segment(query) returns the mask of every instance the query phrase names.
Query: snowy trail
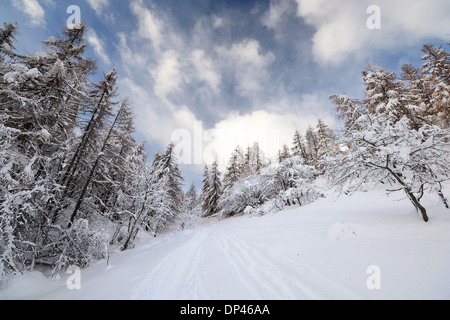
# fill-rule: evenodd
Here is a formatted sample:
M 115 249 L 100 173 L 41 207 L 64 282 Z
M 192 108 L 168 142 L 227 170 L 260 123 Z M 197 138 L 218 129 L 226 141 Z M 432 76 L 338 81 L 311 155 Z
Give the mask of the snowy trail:
M 206 263 L 205 251 L 208 235 L 208 231 L 202 229 L 196 233 L 192 239 L 172 252 L 152 269 L 133 292 L 131 296 L 132 300 L 145 299 L 206 299 L 210 298 L 203 285 L 201 274 L 201 265 Z
M 0 290 L 0 299 L 36 299 L 93 300 L 97 299 L 142 300 L 277 300 L 342 299 L 346 300 L 363 299 L 450 299 L 450 279 L 448 272 L 450 265 L 450 215 L 445 211 L 435 210 L 432 221 L 426 224 L 414 215 L 407 201 L 387 201 L 383 192 L 367 194 L 360 194 L 356 197 L 340 199 L 337 206 L 333 199 L 324 199 L 305 207 L 289 209 L 279 213 L 262 217 L 236 217 L 221 221 L 210 219 L 201 220 L 185 231 L 177 231 L 176 227 L 157 238 L 142 238 L 142 243 L 136 249 L 116 253 L 111 256 L 109 265 L 101 261 L 81 271 L 81 290 L 67 290 L 66 281 L 69 275 L 62 273 L 61 279 L 50 280 L 38 271 L 15 277 L 4 291 Z M 380 266 L 382 289 L 370 290 L 367 285 L 368 276 L 367 269 L 371 265 Z
M 131 295 L 131 299 L 183 299 L 202 300 L 214 298 L 218 287 L 225 293 L 225 298 L 230 299 L 237 296 L 243 299 L 260 299 L 264 300 L 291 299 L 360 299 L 364 297 L 311 267 L 296 262 L 284 256 L 272 248 L 243 240 L 222 231 L 215 230 L 211 227 L 198 229 L 193 238 L 169 254 L 145 275 L 138 286 Z M 220 275 L 215 274 L 211 267 L 210 257 L 214 257 L 214 265 L 222 267 Z
M 234 267 L 234 271 L 245 284 L 249 291 L 252 297 L 257 297 L 257 299 L 281 299 L 286 300 L 297 299 L 360 299 L 364 297 L 354 292 L 311 267 L 298 263 L 282 255 L 271 247 L 249 242 L 243 241 L 236 237 L 220 233 L 215 236 L 216 240 L 220 243 L 222 251 L 226 253 L 229 263 Z

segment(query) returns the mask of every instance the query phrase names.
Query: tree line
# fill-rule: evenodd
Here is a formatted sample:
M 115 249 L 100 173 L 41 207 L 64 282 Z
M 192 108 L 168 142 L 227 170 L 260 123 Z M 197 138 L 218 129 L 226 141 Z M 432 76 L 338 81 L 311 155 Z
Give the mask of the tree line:
M 343 130 L 332 130 L 320 119 L 315 127 L 310 126 L 303 136 L 298 130 L 294 136 L 292 146 L 284 145 L 274 163 L 267 161 L 257 142 L 244 152 L 238 146 L 232 154 L 222 180 L 216 162 L 209 168 L 205 166 L 201 199 L 203 216 L 227 217 L 247 212 L 267 213 L 280 210 L 286 205 L 308 203 L 323 195 L 316 186 L 316 178 L 322 176 L 327 179 L 332 188 L 343 194 L 349 195 L 385 184 L 387 192 L 403 192 L 425 221 L 429 220 L 428 212 L 421 201 L 426 193 L 437 195 L 445 207 L 449 209 L 449 202 L 444 193 L 443 183 L 450 181 L 450 82 L 450 54 L 441 46 L 425 44 L 422 49 L 422 65 L 418 68 L 409 63 L 402 66 L 400 75 L 381 67 L 369 65 L 362 73 L 365 92 L 365 99 L 355 99 L 342 95 L 333 95 L 329 98 L 336 106 L 337 117 L 343 126 Z
M 0 30 L 0 279 L 15 273 L 33 269 L 37 264 L 51 267 L 54 275 L 70 265 L 85 267 L 93 260 L 107 257 L 111 247 L 118 247 L 122 250 L 132 248 L 139 231 L 144 229 L 156 236 L 167 224 L 181 214 L 182 179 L 172 143 L 163 154 L 158 153 L 150 164 L 145 149 L 145 142 L 137 143 L 134 137 L 134 114 L 129 99 L 120 99 L 117 83 L 118 75 L 114 69 L 97 82 L 91 80 L 97 69 L 96 62 L 85 56 L 87 31 L 84 23 L 73 29 L 64 28 L 59 37 L 51 37 L 43 42 L 44 51 L 31 54 L 20 54 L 15 50 L 17 24 L 5 24 Z

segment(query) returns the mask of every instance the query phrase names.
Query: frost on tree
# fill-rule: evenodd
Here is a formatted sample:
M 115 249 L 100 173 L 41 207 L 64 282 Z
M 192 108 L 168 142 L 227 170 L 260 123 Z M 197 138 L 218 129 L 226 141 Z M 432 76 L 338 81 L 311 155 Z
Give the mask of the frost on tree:
M 238 180 L 228 191 L 224 193 L 219 202 L 220 214 L 220 218 L 225 218 L 244 213 L 261 215 L 282 210 L 284 207 L 294 205 L 306 205 L 316 200 L 323 195 L 315 185 L 315 180 L 319 173 L 314 167 L 305 165 L 302 157 L 297 156 L 283 160 L 283 162 L 270 165 L 266 167 L 258 174 L 253 175 Z
M 202 195 L 202 204 L 203 216 L 206 217 L 211 216 L 218 213 L 219 207 L 219 201 L 223 193 L 223 187 L 221 177 L 221 173 L 218 168 L 218 164 L 216 160 L 212 165 L 210 170 L 208 170 L 208 167 L 205 167 L 204 178 L 204 183 Z
M 0 280 L 11 274 L 31 270 L 38 264 L 52 268 L 54 275 L 71 263 L 84 267 L 94 260 L 107 256 L 109 237 L 108 229 L 120 224 L 123 211 L 122 200 L 126 190 L 125 177 L 132 176 L 136 168 L 129 166 L 126 160 L 134 148 L 132 111 L 127 101 L 116 101 L 116 72 L 110 72 L 97 85 L 89 80 L 96 67 L 94 61 L 83 56 L 87 46 L 85 39 L 86 28 L 82 23 L 79 28 L 71 30 L 64 28 L 60 37 L 51 37 L 43 42 L 44 51 L 30 54 L 17 54 L 14 47 L 15 25 L 5 24 L 4 29 L 0 29 L 0 266 Z
M 449 163 L 450 151 L 450 131 L 440 123 L 434 123 L 428 114 L 429 110 L 424 110 L 430 101 L 417 94 L 417 84 L 412 76 L 408 82 L 397 78 L 394 73 L 379 67 L 370 67 L 364 74 L 364 81 L 366 88 L 366 98 L 362 101 L 341 95 L 335 95 L 330 98 L 336 103 L 339 117 L 346 125 L 340 142 L 343 152 L 329 160 L 330 168 L 329 174 L 335 185 L 348 195 L 358 190 L 376 187 L 380 184 L 388 185 L 388 191 L 403 191 L 414 206 L 421 214 L 426 223 L 429 219 L 427 211 L 420 201 L 425 192 L 437 194 L 441 199 L 443 204 L 448 208 L 448 202 L 443 192 L 442 183 L 450 179 L 450 167 Z M 433 80 L 427 76 L 422 79 L 425 88 L 434 86 L 426 82 Z

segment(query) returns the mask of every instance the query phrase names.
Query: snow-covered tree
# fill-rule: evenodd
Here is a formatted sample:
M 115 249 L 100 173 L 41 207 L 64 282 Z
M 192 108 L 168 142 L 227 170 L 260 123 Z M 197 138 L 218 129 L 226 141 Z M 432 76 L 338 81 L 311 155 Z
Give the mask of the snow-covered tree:
M 198 203 L 198 198 L 196 186 L 193 182 L 190 187 L 186 192 L 184 196 L 184 202 L 186 210 L 191 211 L 191 212 L 197 207 Z
M 345 193 L 350 194 L 358 190 L 374 187 L 382 183 L 390 185 L 389 191 L 404 191 L 407 196 L 414 206 L 421 214 L 424 221 L 429 221 L 427 211 L 420 201 L 425 191 L 439 195 L 444 203 L 448 208 L 448 202 L 442 192 L 442 182 L 450 179 L 450 166 L 448 161 L 450 154 L 450 132 L 435 125 L 420 121 L 419 106 L 406 103 L 408 94 L 404 85 L 398 81 L 393 73 L 381 68 L 374 68 L 364 74 L 364 79 L 366 86 L 366 98 L 364 102 L 337 95 L 331 97 L 338 107 L 339 117 L 345 121 L 345 129 L 340 144 L 349 149 L 333 159 L 330 174 L 335 184 L 341 188 Z
M 118 226 L 111 240 L 111 244 L 117 241 L 122 244 L 120 249 L 125 250 L 134 247 L 134 243 L 139 231 L 145 227 L 152 205 L 153 184 L 150 167 L 147 164 L 147 156 L 145 152 L 145 143 L 143 142 L 136 146 L 127 157 L 127 162 L 128 168 L 124 183 L 119 193 L 117 201 L 117 219 L 119 222 Z M 122 226 L 126 226 L 126 232 L 122 231 Z
M 204 191 L 202 195 L 202 200 L 203 216 L 206 217 L 213 215 L 218 212 L 219 205 L 219 201 L 223 193 L 223 188 L 221 178 L 221 174 L 219 170 L 217 161 L 214 162 L 211 167 L 211 170 L 207 172 L 207 188 L 204 188 Z
M 317 152 L 318 161 L 317 168 L 323 172 L 327 169 L 325 167 L 321 162 L 329 157 L 334 156 L 338 152 L 338 148 L 336 142 L 337 138 L 335 133 L 323 120 L 319 119 L 316 129 L 317 131 L 317 139 L 318 143 L 317 147 L 318 153 Z
M 307 158 L 307 153 L 304 139 L 300 132 L 297 130 L 294 135 L 293 146 L 292 151 L 292 155 L 295 156 L 300 156 L 304 159 L 306 160 Z
M 278 155 L 278 161 L 281 162 L 286 159 L 290 158 L 291 156 L 289 147 L 285 144 L 281 150 L 279 150 Z
M 135 142 L 131 137 L 133 124 L 130 108 L 124 103 L 114 118 L 113 110 L 116 105 L 116 72 L 110 72 L 99 84 L 93 84 L 89 79 L 96 67 L 94 61 L 83 56 L 87 46 L 85 39 L 85 27 L 84 23 L 73 29 L 64 28 L 61 36 L 48 38 L 43 44 L 46 51 L 23 55 L 15 53 L 14 45 L 15 25 L 6 25 L 0 31 L 0 279 L 11 273 L 33 269 L 36 264 L 49 265 L 55 273 L 71 264 L 86 266 L 91 260 L 106 256 L 109 237 L 102 226 L 119 221 L 119 195 L 126 192 L 124 178 L 133 174 L 126 160 Z
M 282 201 L 283 205 L 289 206 L 294 205 L 308 205 L 324 195 L 315 184 L 315 181 L 320 172 L 313 167 L 306 165 L 302 157 L 297 156 L 286 159 L 280 163 L 276 171 L 276 177 L 283 189 L 280 191 L 279 198 Z
M 307 155 L 307 163 L 311 165 L 316 165 L 319 158 L 319 143 L 317 135 L 313 127 L 309 126 L 307 130 L 305 135 Z
M 169 222 L 173 222 L 176 217 L 180 215 L 182 207 L 182 201 L 183 195 L 182 184 L 184 180 L 179 169 L 179 165 L 174 152 L 174 144 L 170 144 L 167 148 L 165 154 L 156 154 L 151 168 L 152 190 L 151 198 L 152 204 L 147 227 L 155 233 L 156 236 L 165 226 Z
M 280 182 L 276 179 L 275 175 L 265 174 L 259 174 L 243 178 L 236 182 L 228 192 L 221 197 L 219 204 L 220 213 L 219 216 L 222 219 L 244 213 L 246 209 L 256 209 L 261 207 L 267 201 L 276 197 L 282 189 Z
M 231 157 L 228 163 L 224 177 L 223 183 L 224 185 L 224 193 L 228 190 L 238 181 L 241 176 L 244 165 L 244 157 L 242 151 L 240 147 L 236 147 L 236 148 L 233 152 Z
M 431 88 L 431 96 L 429 96 L 429 101 L 428 108 L 424 110 L 427 115 L 432 118 L 433 123 L 450 128 L 450 53 L 446 52 L 442 46 L 436 47 L 430 44 L 425 44 L 422 49 L 422 50 L 425 55 L 420 59 L 424 61 L 424 63 L 421 68 L 421 72 L 427 83 L 428 88 Z
M 263 169 L 261 173 L 240 179 L 236 184 L 222 196 L 219 203 L 220 213 L 220 218 L 225 218 L 239 214 L 246 213 L 252 213 L 265 214 L 278 211 L 282 209 L 286 206 L 297 205 L 306 205 L 314 201 L 323 196 L 323 194 L 315 185 L 315 180 L 319 173 L 314 167 L 305 165 L 302 157 L 296 156 L 284 160 L 280 163 L 273 164 Z
M 205 165 L 203 174 L 202 185 L 202 189 L 200 197 L 200 200 L 202 209 L 202 213 L 208 212 L 209 208 L 208 209 L 209 204 L 207 199 L 207 195 L 210 188 L 210 171 L 208 165 Z

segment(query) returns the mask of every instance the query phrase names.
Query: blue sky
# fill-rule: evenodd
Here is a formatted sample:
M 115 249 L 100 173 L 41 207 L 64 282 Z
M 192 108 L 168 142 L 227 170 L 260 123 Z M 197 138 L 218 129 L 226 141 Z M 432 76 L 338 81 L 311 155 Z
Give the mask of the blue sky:
M 403 63 L 419 64 L 420 48 L 425 43 L 445 44 L 450 38 L 450 25 L 448 18 L 450 2 L 441 0 L 379 0 L 261 0 L 257 1 L 189 0 L 1 0 L 0 5 L 0 17 L 2 21 L 20 23 L 18 50 L 32 52 L 42 50 L 40 42 L 59 33 L 70 15 L 66 13 L 68 5 L 78 5 L 90 31 L 87 38 L 90 45 L 88 54 L 98 61 L 100 75 L 114 67 L 119 71 L 119 89 L 122 95 L 130 97 L 136 109 L 137 139 L 148 141 L 150 154 L 162 150 L 174 138 L 182 142 L 179 146 L 180 153 L 187 184 L 198 179 L 203 169 L 198 160 L 208 163 L 216 157 L 224 165 L 236 144 L 244 148 L 257 139 L 269 157 L 285 143 L 290 144 L 295 130 L 303 132 L 320 118 L 336 129 L 340 125 L 335 119 L 334 106 L 327 100 L 331 94 L 340 93 L 359 98 L 363 94 L 361 72 L 368 63 L 379 65 L 397 71 Z M 370 16 L 366 9 L 371 5 L 377 5 L 381 10 L 381 30 L 368 30 L 366 21 Z

